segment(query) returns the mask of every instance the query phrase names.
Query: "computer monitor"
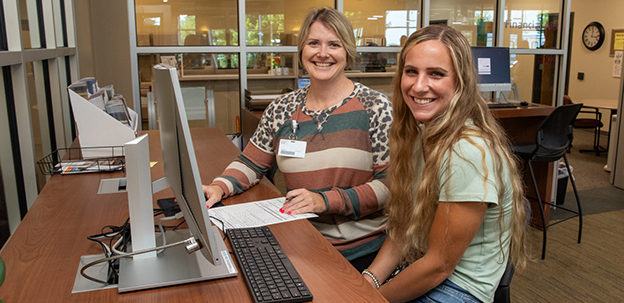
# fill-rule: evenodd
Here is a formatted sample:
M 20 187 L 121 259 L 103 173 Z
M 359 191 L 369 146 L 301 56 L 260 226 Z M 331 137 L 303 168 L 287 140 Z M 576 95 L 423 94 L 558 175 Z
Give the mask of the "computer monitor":
M 471 47 L 475 65 L 479 76 L 478 87 L 481 92 L 506 92 L 511 91 L 512 87 L 510 72 L 510 57 L 509 48 L 503 47 L 475 47 Z
M 219 257 L 215 237 L 212 231 L 205 199 L 202 189 L 200 177 L 192 142 L 185 109 L 176 69 L 163 65 L 156 65 L 154 69 L 154 78 L 155 98 L 158 108 L 158 122 L 160 134 L 164 169 L 166 179 L 183 213 L 191 233 L 201 247 L 200 251 L 208 261 L 214 264 Z
M 236 276 L 238 273 L 223 240 L 219 235 L 218 229 L 211 225 L 204 195 L 202 190 L 200 177 L 176 68 L 161 64 L 153 67 L 155 96 L 158 108 L 158 119 L 165 178 L 175 197 L 189 227 L 189 231 L 166 231 L 167 244 L 186 239 L 191 236 L 195 239 L 199 252 L 187 247 L 178 246 L 166 249 L 163 254 L 155 258 L 133 259 L 121 259 L 119 291 L 124 292 Z

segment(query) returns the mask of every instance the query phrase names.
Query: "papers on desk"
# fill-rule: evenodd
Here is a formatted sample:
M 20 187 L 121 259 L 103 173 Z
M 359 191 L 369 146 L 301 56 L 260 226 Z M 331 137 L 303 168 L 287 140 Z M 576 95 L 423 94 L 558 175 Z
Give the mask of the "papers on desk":
M 211 217 L 211 221 L 218 227 L 226 230 L 232 228 L 257 227 L 286 222 L 302 219 L 317 217 L 317 214 L 309 213 L 298 215 L 291 215 L 283 214 L 278 210 L 284 205 L 285 197 L 279 198 L 220 207 L 216 208 L 210 208 L 209 213 Z M 219 220 L 212 219 L 213 217 Z
M 119 171 L 123 169 L 124 164 L 122 160 L 118 159 L 97 159 L 99 160 L 87 161 L 64 161 L 55 165 L 52 173 L 71 174 L 81 173 L 98 172 L 102 172 Z

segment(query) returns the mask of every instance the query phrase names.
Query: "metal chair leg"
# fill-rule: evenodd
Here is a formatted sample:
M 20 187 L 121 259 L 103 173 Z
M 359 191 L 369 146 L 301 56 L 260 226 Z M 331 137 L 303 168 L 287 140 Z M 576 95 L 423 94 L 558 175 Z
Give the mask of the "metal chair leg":
M 609 149 L 602 148 L 600 145 L 600 128 L 594 128 L 594 137 L 593 148 L 591 149 L 582 149 L 578 151 L 582 153 L 585 152 L 595 152 L 598 157 L 603 152 L 607 152 L 608 150 Z
M 574 192 L 577 203 L 579 222 L 578 243 L 580 244 L 581 242 L 582 228 L 582 209 L 579 196 L 577 190 L 574 180 L 572 177 L 572 173 L 566 156 L 565 153 L 563 157 L 568 172 L 569 178 L 573 187 Z
M 600 140 L 600 128 L 596 128 L 594 134 L 594 148 L 596 151 L 596 155 L 599 156 L 600 156 L 601 149 L 600 146 L 599 142 Z
M 545 259 L 546 246 L 547 238 L 547 228 L 545 216 L 543 206 L 538 188 L 532 167 L 531 162 L 533 161 L 529 160 L 528 159 L 525 163 L 525 165 L 529 167 L 529 170 L 531 174 L 532 182 L 534 187 L 538 202 L 539 206 L 539 208 L 542 220 L 543 236 L 542 255 L 542 259 Z

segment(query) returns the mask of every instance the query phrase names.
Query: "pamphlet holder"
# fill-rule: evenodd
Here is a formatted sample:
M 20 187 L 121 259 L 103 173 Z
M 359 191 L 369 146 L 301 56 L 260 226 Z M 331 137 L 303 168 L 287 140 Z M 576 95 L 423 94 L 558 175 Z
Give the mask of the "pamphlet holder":
M 70 89 L 68 90 L 79 139 L 81 147 L 108 147 L 101 149 L 95 149 L 83 150 L 83 158 L 100 158 L 116 156 L 123 156 L 123 145 L 127 142 L 135 138 L 138 126 L 137 115 L 132 109 L 128 108 L 131 118 L 134 122 L 134 129 L 127 126 L 117 120 Z M 111 146 L 120 147 L 113 150 L 114 155 L 111 155 Z

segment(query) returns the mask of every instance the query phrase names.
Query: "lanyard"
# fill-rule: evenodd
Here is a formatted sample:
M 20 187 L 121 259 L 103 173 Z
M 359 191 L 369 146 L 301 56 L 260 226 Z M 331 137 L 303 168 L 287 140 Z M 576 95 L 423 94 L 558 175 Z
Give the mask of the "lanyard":
M 289 139 L 294 140 L 298 139 L 297 138 L 296 134 L 296 130 L 300 127 L 299 126 L 298 122 L 294 119 L 292 121 L 291 119 L 292 125 L 291 124 L 292 131 L 290 135 L 289 134 Z

